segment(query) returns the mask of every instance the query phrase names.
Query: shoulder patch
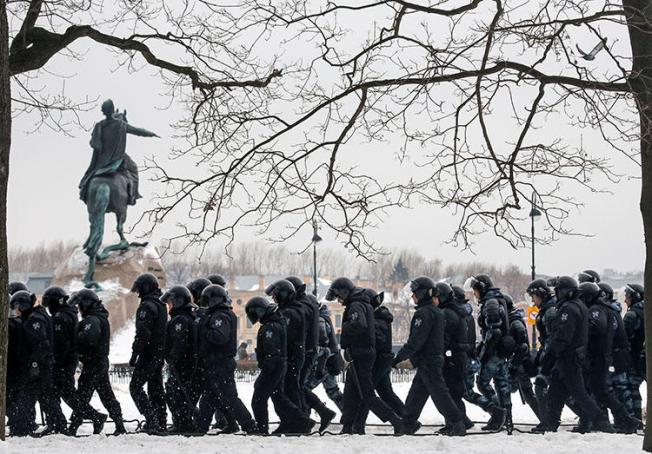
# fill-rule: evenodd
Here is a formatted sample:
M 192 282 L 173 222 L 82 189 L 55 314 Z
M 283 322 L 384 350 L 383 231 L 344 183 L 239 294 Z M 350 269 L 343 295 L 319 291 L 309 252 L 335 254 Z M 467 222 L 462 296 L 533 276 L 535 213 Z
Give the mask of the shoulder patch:
M 356 321 L 358 319 L 359 315 L 357 312 L 355 312 L 351 315 L 351 319 L 354 321 Z
M 91 328 L 91 324 L 86 324 L 84 327 L 84 331 L 89 331 Z
M 224 322 L 220 319 L 218 319 L 214 321 L 214 326 L 217 327 L 221 327 L 223 323 Z
M 592 311 L 592 314 L 591 315 L 593 319 L 595 319 L 599 318 L 599 311 Z
M 562 322 L 566 322 L 568 318 L 568 313 L 563 313 L 560 318 Z
M 174 327 L 175 331 L 180 332 L 182 328 L 182 324 L 180 323 L 176 323 Z
M 416 318 L 414 321 L 414 325 L 416 328 L 420 327 L 423 321 L 421 318 Z
M 36 330 L 40 329 L 40 325 L 41 326 L 39 322 L 37 321 L 32 323 L 32 327 L 35 331 Z
M 146 313 L 143 309 L 141 312 L 140 310 L 138 316 L 141 320 L 142 319 L 146 318 Z
M 267 339 L 271 339 L 273 336 L 273 331 L 269 330 L 265 333 L 266 340 Z

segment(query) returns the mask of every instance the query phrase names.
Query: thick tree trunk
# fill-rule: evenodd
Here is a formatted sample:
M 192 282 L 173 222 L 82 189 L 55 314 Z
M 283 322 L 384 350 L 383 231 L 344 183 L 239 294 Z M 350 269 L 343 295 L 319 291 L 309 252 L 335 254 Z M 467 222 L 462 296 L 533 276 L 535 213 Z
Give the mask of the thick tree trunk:
M 9 42 L 6 1 L 0 0 L 0 439 L 5 440 L 6 387 L 7 339 L 8 295 L 7 285 L 8 279 L 7 244 L 6 227 L 7 186 L 8 182 L 11 133 L 11 104 L 9 66 L 9 55 L 8 48 Z
M 643 220 L 646 249 L 646 258 L 644 284 L 647 301 L 651 300 L 652 286 L 652 2 L 648 0 L 624 0 L 623 4 L 627 14 L 627 21 L 633 57 L 632 73 L 630 79 L 631 88 L 635 97 L 640 116 L 642 181 L 642 188 L 640 206 Z M 646 342 L 646 360 L 647 378 L 652 375 L 652 342 Z M 652 426 L 646 424 L 643 449 L 652 453 Z M 646 340 L 652 339 L 652 319 L 650 309 L 646 308 L 645 327 Z M 652 387 L 648 379 L 647 384 L 647 410 L 652 411 Z

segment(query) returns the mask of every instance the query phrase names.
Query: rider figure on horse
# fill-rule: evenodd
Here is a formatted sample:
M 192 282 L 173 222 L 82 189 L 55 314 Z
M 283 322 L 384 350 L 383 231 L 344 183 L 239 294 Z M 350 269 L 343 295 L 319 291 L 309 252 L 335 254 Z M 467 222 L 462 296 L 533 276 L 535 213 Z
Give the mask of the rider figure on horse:
M 88 202 L 88 185 L 93 177 L 115 173 L 122 173 L 129 182 L 129 205 L 135 205 L 137 199 L 141 197 L 138 191 L 138 168 L 134 161 L 126 154 L 126 137 L 128 133 L 144 137 L 160 137 L 154 133 L 145 129 L 129 125 L 126 118 L 126 111 L 122 113 L 116 113 L 113 101 L 109 99 L 103 102 L 101 109 L 106 118 L 95 125 L 92 134 L 90 144 L 93 150 L 92 160 L 88 169 L 80 182 L 80 197 L 84 202 Z

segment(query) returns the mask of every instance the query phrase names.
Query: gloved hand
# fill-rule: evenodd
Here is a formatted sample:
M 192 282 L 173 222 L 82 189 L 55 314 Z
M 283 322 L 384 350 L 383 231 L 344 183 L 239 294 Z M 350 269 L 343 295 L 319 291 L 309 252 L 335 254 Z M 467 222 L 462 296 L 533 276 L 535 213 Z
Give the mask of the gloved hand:
M 535 377 L 534 384 L 537 386 L 545 388 L 548 387 L 549 383 L 548 377 L 544 375 L 540 374 L 539 374 Z
M 129 366 L 131 367 L 135 367 L 137 360 L 138 356 L 136 353 L 132 353 L 132 355 L 129 361 Z
M 352 355 L 350 349 L 348 349 L 348 348 L 344 350 L 344 358 L 347 362 L 351 362 L 353 360 Z
M 37 362 L 32 362 L 29 369 L 29 378 L 31 379 L 35 379 L 39 378 L 40 374 L 40 369 Z
M 391 363 L 391 367 L 393 368 L 397 368 L 398 364 L 399 364 L 404 361 L 398 358 L 399 357 L 394 357 L 394 358 Z

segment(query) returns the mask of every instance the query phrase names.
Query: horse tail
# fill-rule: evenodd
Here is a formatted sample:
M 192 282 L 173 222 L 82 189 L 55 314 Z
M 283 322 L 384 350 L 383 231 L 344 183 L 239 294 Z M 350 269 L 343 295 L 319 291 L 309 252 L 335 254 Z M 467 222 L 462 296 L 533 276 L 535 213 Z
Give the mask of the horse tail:
M 101 245 L 103 239 L 105 218 L 105 214 L 110 202 L 110 195 L 111 191 L 108 183 L 102 183 L 95 188 L 90 188 L 90 198 L 88 206 L 88 210 L 90 223 L 90 234 L 84 245 L 85 252 L 91 259 L 95 257 Z

